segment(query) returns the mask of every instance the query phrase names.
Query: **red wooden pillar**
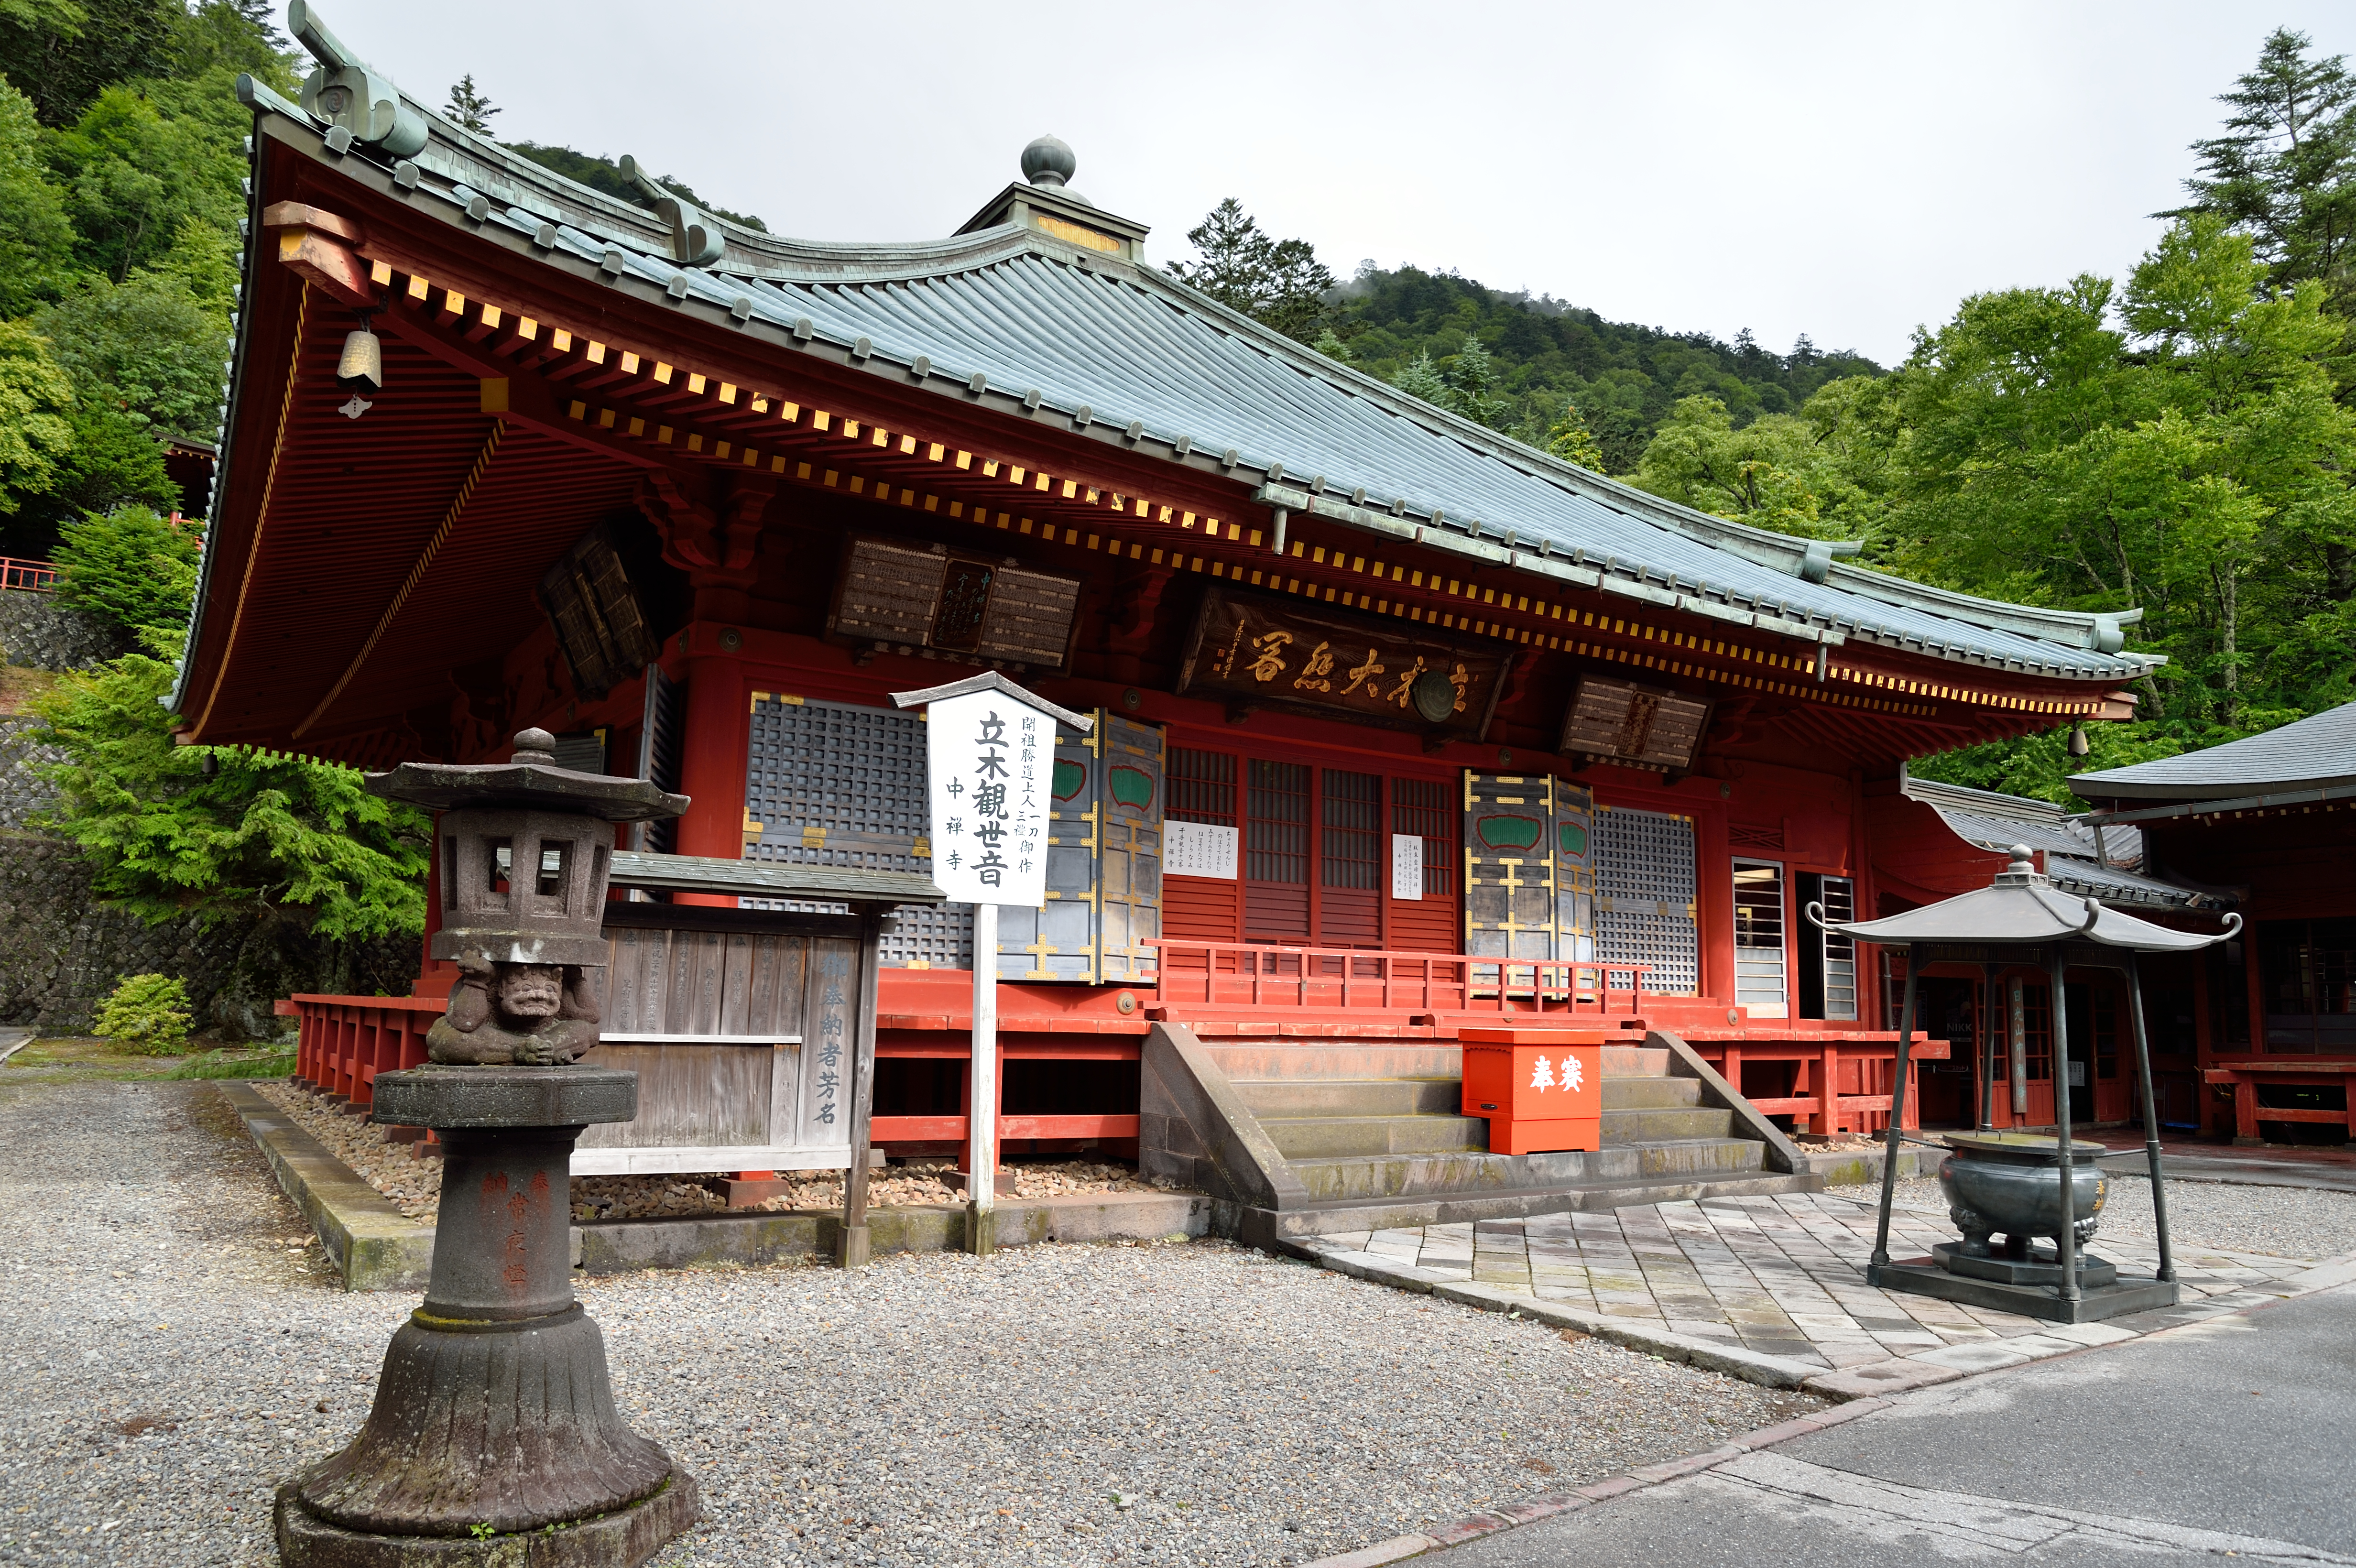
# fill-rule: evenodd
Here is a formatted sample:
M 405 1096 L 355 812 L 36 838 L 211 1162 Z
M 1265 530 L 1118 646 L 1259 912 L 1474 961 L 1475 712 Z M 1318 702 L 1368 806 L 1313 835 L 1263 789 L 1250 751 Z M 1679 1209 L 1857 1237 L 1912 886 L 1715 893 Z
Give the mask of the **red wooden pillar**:
M 742 662 L 734 656 L 699 651 L 688 660 L 680 789 L 693 803 L 677 825 L 675 845 L 680 854 L 734 860 L 743 857 L 747 701 Z M 676 902 L 734 908 L 732 896 L 675 894 Z M 699 638 L 709 629 L 697 627 Z

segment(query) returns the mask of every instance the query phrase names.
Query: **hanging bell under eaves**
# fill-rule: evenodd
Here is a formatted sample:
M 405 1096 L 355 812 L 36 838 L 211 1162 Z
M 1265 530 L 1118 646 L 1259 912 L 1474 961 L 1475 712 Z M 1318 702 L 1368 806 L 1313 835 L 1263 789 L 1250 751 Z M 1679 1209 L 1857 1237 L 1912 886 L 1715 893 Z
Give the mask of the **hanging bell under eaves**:
M 372 394 L 381 390 L 384 382 L 381 342 L 373 332 L 364 326 L 348 333 L 339 360 L 336 378 L 339 388 L 349 392 Z

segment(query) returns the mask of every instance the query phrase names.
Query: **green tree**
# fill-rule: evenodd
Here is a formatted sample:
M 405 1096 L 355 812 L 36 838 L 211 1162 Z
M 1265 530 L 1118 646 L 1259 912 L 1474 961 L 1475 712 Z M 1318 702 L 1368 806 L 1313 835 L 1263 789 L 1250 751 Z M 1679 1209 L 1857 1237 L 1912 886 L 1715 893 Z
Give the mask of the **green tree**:
M 50 142 L 50 165 L 65 188 L 68 211 L 83 241 L 82 259 L 88 268 L 121 283 L 137 268 L 155 265 L 173 248 L 184 221 L 195 219 L 226 240 L 233 240 L 245 211 L 241 187 L 247 166 L 241 145 L 251 121 L 236 102 L 226 70 L 218 68 L 198 78 L 111 85 L 102 90 L 71 126 L 55 133 Z
M 1176 278 L 1227 306 L 1303 343 L 1312 341 L 1324 315 L 1324 296 L 1336 283 L 1308 241 L 1297 239 L 1278 241 L 1261 230 L 1233 197 L 1223 201 L 1186 236 L 1200 259 L 1194 262 L 1173 262 L 1169 270 Z
M 1402 366 L 1392 379 L 1394 383 L 1402 392 L 1439 408 L 1446 409 L 1451 401 L 1451 389 L 1427 352 L 1419 352 L 1415 357 Z
M 1570 464 L 1600 474 L 1604 471 L 1604 459 L 1600 446 L 1574 400 L 1565 400 L 1560 412 L 1537 444 L 1550 454 Z
M 175 0 L 10 0 L 0 7 L 0 72 L 34 101 L 43 123 L 53 127 L 70 123 L 110 83 L 167 73 L 175 63 L 175 28 L 182 8 Z
M 2279 27 L 2264 42 L 2256 66 L 2218 100 L 2231 107 L 2222 135 L 2192 144 L 2201 173 L 2184 183 L 2194 202 L 2174 217 L 2195 211 L 2222 216 L 2253 238 L 2272 285 L 2282 289 L 2307 279 L 2321 282 L 2347 304 L 2351 261 L 2356 261 L 2356 80 L 2346 70 L 2344 55 L 2315 59 L 2309 36 Z
M 1783 414 L 1763 416 L 1736 430 L 1722 402 L 1708 396 L 1682 398 L 1645 450 L 1631 481 L 1638 487 L 1702 511 L 1777 531 L 1810 537 L 1838 537 L 1839 530 L 1825 523 L 1826 495 L 1846 489 L 1837 469 L 1820 453 L 1816 429 L 1804 418 Z
M 64 476 L 73 452 L 75 400 L 70 380 L 57 362 L 47 341 L 24 325 L 0 321 L 0 516 L 14 516 L 28 498 L 47 495 Z
M 1499 377 L 1495 363 L 1478 337 L 1468 334 L 1445 368 L 1449 406 L 1454 412 L 1474 422 L 1501 429 L 1509 401 L 1498 392 Z
M 76 271 L 73 254 L 74 236 L 65 212 L 63 194 L 50 179 L 42 155 L 41 133 L 32 101 L 4 80 L 0 80 L 0 319 L 22 315 L 43 299 L 54 297 Z
M 168 432 L 213 440 L 230 339 L 225 324 L 195 297 L 183 278 L 144 270 L 119 285 L 96 275 L 33 318 L 85 400 L 95 400 Z
M 74 839 L 91 866 L 96 893 L 154 923 L 191 915 L 208 923 L 261 917 L 340 942 L 422 932 L 430 824 L 421 812 L 367 795 L 359 771 L 316 760 L 250 748 L 176 746 L 172 733 L 178 720 L 162 703 L 172 688 L 174 656 L 177 639 L 150 637 L 150 654 L 131 654 L 92 673 L 69 675 L 33 706 L 45 723 L 40 738 L 66 755 L 46 770 L 60 795 L 41 823 Z
M 202 538 L 199 526 L 185 520 L 176 524 L 145 507 L 127 507 L 64 525 L 55 560 L 63 571 L 58 594 L 64 603 L 102 616 L 129 632 L 185 626 L 195 587 Z
M 477 89 L 470 72 L 450 89 L 448 102 L 444 111 L 444 116 L 464 129 L 487 135 L 490 133 L 489 121 L 502 111 Z

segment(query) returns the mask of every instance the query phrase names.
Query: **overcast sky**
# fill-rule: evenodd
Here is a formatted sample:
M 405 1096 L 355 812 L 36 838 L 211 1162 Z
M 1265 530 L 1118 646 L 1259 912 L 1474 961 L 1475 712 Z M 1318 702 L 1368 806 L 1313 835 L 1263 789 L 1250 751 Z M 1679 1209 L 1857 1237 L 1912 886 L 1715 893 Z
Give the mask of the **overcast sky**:
M 1494 287 L 1548 293 L 1616 319 L 1731 336 L 1744 326 L 1778 351 L 1800 335 L 1894 362 L 1916 325 L 1944 319 L 1966 292 L 2126 271 L 2158 232 L 2146 215 L 2176 200 L 2192 138 L 2214 133 L 2223 91 L 2277 24 L 2309 32 L 2323 53 L 2356 52 L 2356 6 L 2297 0 L 2266 5 L 979 5 L 485 0 L 324 0 L 320 10 L 346 44 L 417 98 L 437 103 L 465 71 L 500 109 L 493 134 L 637 158 L 783 234 L 822 240 L 915 240 L 948 235 L 1012 177 L 1028 140 L 1053 132 L 1076 149 L 1076 188 L 1104 208 L 1151 225 L 1150 261 L 1186 258 L 1185 231 L 1232 195 L 1275 236 L 1305 238 L 1344 277 L 1361 260 L 1458 272 Z

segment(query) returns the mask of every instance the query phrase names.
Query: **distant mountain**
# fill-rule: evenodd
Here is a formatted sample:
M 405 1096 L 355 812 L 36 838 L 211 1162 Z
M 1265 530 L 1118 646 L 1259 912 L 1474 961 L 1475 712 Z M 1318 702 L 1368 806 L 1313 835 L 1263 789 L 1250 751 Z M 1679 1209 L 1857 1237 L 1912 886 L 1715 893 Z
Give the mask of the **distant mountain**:
M 524 142 L 501 144 L 531 161 L 608 196 L 652 210 L 653 202 L 635 182 L 625 176 L 615 160 L 583 154 L 573 148 Z M 759 233 L 769 232 L 760 218 L 734 212 L 705 200 L 683 183 L 668 176 L 657 176 L 657 183 L 704 211 Z
M 1504 409 L 1491 422 L 1521 439 L 1540 445 L 1567 400 L 1574 401 L 1600 443 L 1608 473 L 1629 473 L 1676 398 L 1700 394 L 1720 398 L 1739 428 L 1762 413 L 1794 411 L 1818 387 L 1837 378 L 1884 374 L 1883 367 L 1850 350 L 1820 351 L 1804 334 L 1789 354 L 1778 355 L 1756 344 L 1746 328 L 1730 345 L 1709 335 L 1607 321 L 1596 312 L 1549 296 L 1492 290 L 1452 272 L 1436 274 L 1410 266 L 1388 272 L 1363 262 L 1355 277 L 1328 293 L 1326 323 L 1355 367 L 1394 381 L 1422 353 L 1445 374 L 1469 335 L 1479 339 L 1494 360 Z

